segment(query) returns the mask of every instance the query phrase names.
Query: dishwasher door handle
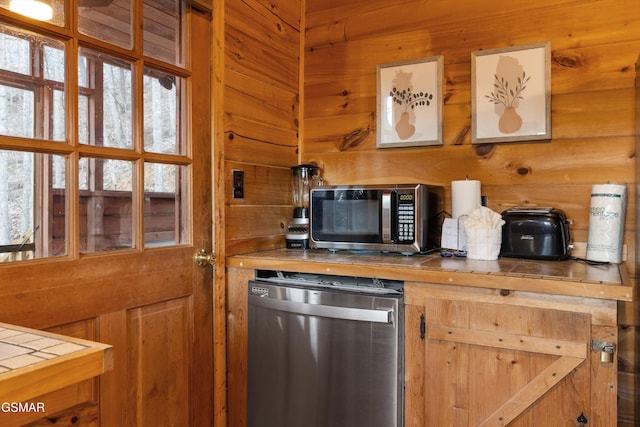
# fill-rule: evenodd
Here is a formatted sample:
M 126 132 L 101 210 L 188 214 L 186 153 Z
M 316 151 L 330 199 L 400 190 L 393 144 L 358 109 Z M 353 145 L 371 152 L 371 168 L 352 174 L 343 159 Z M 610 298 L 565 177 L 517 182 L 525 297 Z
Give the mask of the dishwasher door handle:
M 251 295 L 249 299 L 251 303 L 257 306 L 298 314 L 357 321 L 379 323 L 392 324 L 394 320 L 393 317 L 394 309 L 365 309 L 326 305 L 312 304 L 301 302 L 274 299 L 266 297 L 255 296 Z

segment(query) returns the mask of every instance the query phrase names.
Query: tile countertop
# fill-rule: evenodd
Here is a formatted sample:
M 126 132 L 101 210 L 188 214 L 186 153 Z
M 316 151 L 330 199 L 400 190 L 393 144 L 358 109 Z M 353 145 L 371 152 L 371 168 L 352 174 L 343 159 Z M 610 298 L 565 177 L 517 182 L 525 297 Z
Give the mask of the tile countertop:
M 112 369 L 113 363 L 112 347 L 109 345 L 12 325 L 0 323 L 0 402 L 22 402 L 98 375 Z
M 314 250 L 277 249 L 259 252 L 229 256 L 225 261 L 228 268 L 242 268 L 275 270 L 382 278 L 399 280 L 500 289 L 505 289 L 612 300 L 631 301 L 633 293 L 632 284 L 624 264 L 592 265 L 582 261 L 570 260 L 556 261 L 503 258 L 493 261 L 476 260 L 452 257 L 442 257 L 438 254 L 403 256 L 405 255 L 361 252 Z

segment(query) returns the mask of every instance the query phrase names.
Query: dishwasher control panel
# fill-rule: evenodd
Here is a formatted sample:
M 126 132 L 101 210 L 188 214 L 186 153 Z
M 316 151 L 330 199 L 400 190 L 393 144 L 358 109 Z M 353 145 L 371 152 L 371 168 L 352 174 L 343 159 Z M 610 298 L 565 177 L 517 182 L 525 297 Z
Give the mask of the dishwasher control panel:
M 260 281 L 283 284 L 292 286 L 328 288 L 332 289 L 366 293 L 373 294 L 403 294 L 404 288 L 404 281 L 346 276 L 302 273 L 266 270 L 258 270 L 255 278 Z M 253 286 L 249 289 L 253 295 L 259 295 L 263 290 L 268 296 L 268 290 L 262 289 L 258 286 Z
M 250 291 L 251 295 L 264 296 L 268 296 L 269 292 L 268 288 L 259 286 L 251 286 Z

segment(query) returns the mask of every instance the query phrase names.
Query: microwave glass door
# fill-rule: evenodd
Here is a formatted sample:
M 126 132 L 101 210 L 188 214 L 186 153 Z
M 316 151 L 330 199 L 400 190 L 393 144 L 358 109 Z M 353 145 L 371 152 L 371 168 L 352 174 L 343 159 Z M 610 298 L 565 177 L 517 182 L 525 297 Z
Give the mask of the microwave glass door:
M 382 243 L 381 224 L 381 207 L 382 191 L 374 189 L 340 189 L 327 191 L 312 191 L 312 232 L 313 238 L 318 241 L 369 243 Z

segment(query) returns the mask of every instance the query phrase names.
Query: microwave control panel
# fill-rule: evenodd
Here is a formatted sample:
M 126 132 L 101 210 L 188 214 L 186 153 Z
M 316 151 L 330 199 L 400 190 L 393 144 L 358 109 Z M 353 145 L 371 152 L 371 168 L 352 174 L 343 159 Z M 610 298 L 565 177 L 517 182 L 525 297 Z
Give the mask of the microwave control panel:
M 412 192 L 397 192 L 397 236 L 398 242 L 413 242 L 415 239 L 415 194 Z

